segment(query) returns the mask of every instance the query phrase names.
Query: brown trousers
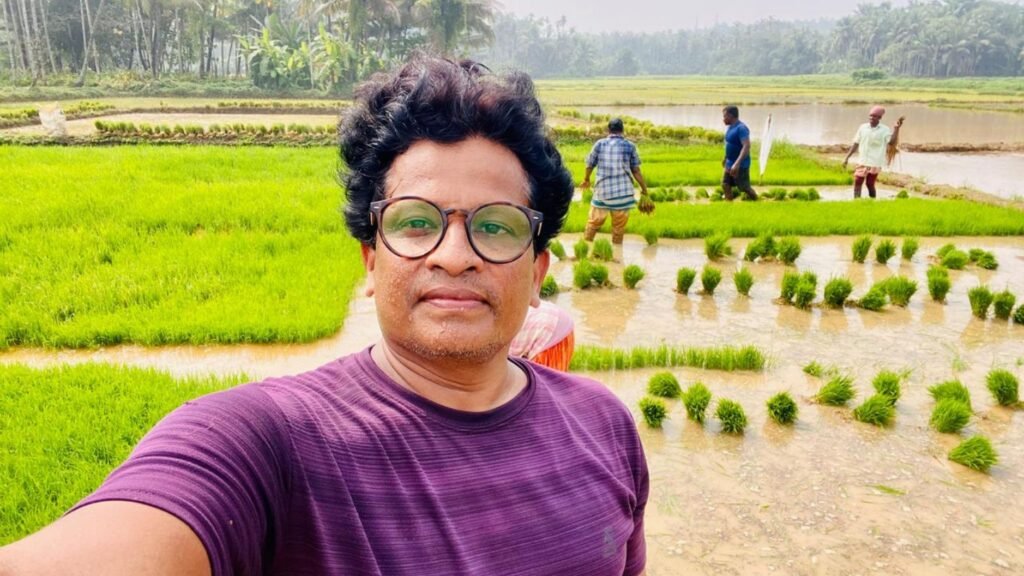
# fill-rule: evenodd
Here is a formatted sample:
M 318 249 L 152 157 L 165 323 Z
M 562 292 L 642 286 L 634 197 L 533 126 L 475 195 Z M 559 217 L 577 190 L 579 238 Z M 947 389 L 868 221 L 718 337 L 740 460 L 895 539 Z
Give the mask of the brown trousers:
M 629 210 L 608 210 L 591 206 L 584 237 L 588 241 L 592 241 L 598 230 L 604 223 L 606 219 L 610 216 L 612 221 L 612 242 L 616 244 L 622 244 L 625 231 L 629 217 Z

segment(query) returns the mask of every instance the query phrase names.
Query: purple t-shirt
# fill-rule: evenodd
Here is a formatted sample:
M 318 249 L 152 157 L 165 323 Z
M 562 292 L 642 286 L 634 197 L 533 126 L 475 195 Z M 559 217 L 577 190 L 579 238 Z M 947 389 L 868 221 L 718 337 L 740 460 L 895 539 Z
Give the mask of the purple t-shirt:
M 304 374 L 246 385 L 188 402 L 161 421 L 98 490 L 75 507 L 110 500 L 136 501 L 167 511 L 190 526 L 205 546 L 215 576 L 260 574 L 481 575 L 634 575 L 643 571 L 646 555 L 642 520 L 648 492 L 648 473 L 639 437 L 629 411 L 600 383 L 517 360 L 528 374 L 528 385 L 516 398 L 496 409 L 476 414 L 439 406 L 397 385 L 373 362 L 368 349 Z

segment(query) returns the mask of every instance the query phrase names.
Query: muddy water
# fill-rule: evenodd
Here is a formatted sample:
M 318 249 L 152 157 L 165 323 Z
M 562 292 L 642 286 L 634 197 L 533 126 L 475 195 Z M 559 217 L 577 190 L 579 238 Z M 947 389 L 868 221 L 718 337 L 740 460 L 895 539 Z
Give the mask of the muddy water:
M 171 126 L 178 124 L 195 124 L 207 127 L 213 124 L 231 124 L 238 123 L 271 126 L 279 123 L 287 125 L 292 123 L 315 126 L 336 124 L 338 119 L 337 114 L 216 114 L 194 113 L 133 113 L 67 121 L 68 135 L 79 136 L 89 135 L 96 132 L 95 121 L 146 123 L 155 125 L 164 124 Z M 6 134 L 45 135 L 45 129 L 40 125 L 33 125 L 2 131 Z
M 1024 153 L 988 153 L 966 154 L 901 152 L 894 164 L 893 171 L 912 175 L 922 178 L 931 183 L 947 184 L 953 186 L 967 186 L 1004 199 L 1024 199 L 1024 185 L 1021 180 L 1024 170 Z
M 871 312 L 854 309 L 802 311 L 775 303 L 784 265 L 747 264 L 757 279 L 749 298 L 737 295 L 729 273 L 739 265 L 734 257 L 718 262 L 725 275 L 714 296 L 699 295 L 699 279 L 690 297 L 674 294 L 675 270 L 685 265 L 699 270 L 705 263 L 702 241 L 661 241 L 653 248 L 630 236 L 611 267 L 611 280 L 620 285 L 623 264 L 638 263 L 648 274 L 635 291 L 613 288 L 581 292 L 570 290 L 572 262 L 553 262 L 551 273 L 566 290 L 554 298 L 576 319 L 578 343 L 612 346 L 653 345 L 663 342 L 682 345 L 755 344 L 771 354 L 766 372 L 734 374 L 690 369 L 673 370 L 684 384 L 703 380 L 717 397 L 730 397 L 745 406 L 750 424 L 743 438 L 722 434 L 714 420 L 703 428 L 686 421 L 682 406 L 673 402 L 664 430 L 640 427 L 650 466 L 652 488 L 646 523 L 650 575 L 705 574 L 1006 574 L 1024 572 L 1024 509 L 1019 505 L 1024 489 L 1024 414 L 994 406 L 983 382 L 989 368 L 1001 365 L 1024 377 L 1024 326 L 971 317 L 966 291 L 980 282 L 1024 296 L 1024 238 L 923 239 L 913 262 L 851 263 L 849 237 L 805 239 L 797 268 L 817 272 L 820 288 L 832 275 L 845 274 L 855 283 L 854 297 L 862 295 L 872 283 L 898 273 L 917 279 L 920 288 L 908 308 Z M 177 373 L 244 371 L 255 377 L 298 372 L 364 346 L 379 337 L 372 300 L 355 298 L 344 332 L 336 338 L 308 345 L 175 347 L 151 351 L 134 347 L 85 352 L 16 351 L 0 355 L 0 362 L 110 361 L 159 367 Z M 853 421 L 849 409 L 824 407 L 809 402 L 821 382 L 802 373 L 801 366 L 812 360 L 835 365 L 854 376 L 859 393 L 851 407 L 869 394 L 871 377 L 882 368 L 911 371 L 893 426 L 882 430 Z M 948 462 L 945 455 L 960 437 L 934 433 L 926 425 L 933 404 L 925 389 L 938 380 L 959 377 L 972 392 L 975 415 L 962 437 L 982 432 L 991 438 L 1002 459 L 989 477 Z M 946 304 L 931 303 L 924 284 L 929 254 L 949 240 L 964 248 L 978 247 L 993 251 L 1001 265 L 995 272 L 973 269 L 951 272 L 953 287 Z M 593 373 L 632 408 L 642 394 L 651 370 Z M 800 403 L 800 422 L 790 430 L 770 424 L 763 405 L 767 397 L 787 389 Z M 747 240 L 733 240 L 734 252 L 741 255 Z M 567 234 L 561 241 L 570 247 L 579 237 Z

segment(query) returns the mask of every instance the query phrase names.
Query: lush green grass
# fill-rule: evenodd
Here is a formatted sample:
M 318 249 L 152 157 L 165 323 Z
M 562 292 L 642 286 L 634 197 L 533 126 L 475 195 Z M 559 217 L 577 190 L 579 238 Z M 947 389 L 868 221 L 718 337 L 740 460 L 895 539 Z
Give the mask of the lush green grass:
M 16 345 L 82 347 L 129 342 L 148 344 L 226 342 L 306 342 L 336 332 L 342 324 L 354 286 L 363 276 L 356 242 L 347 237 L 339 211 L 342 192 L 334 181 L 337 159 L 330 149 L 142 147 L 101 148 L 38 148 L 0 147 L 0 302 L 0 347 Z
M 1024 218 L 1019 210 L 957 200 L 932 200 L 910 199 L 902 201 L 777 203 L 745 202 L 698 204 L 661 204 L 651 216 L 635 214 L 629 220 L 627 232 L 640 235 L 654 229 L 663 238 L 701 238 L 716 232 L 727 232 L 733 237 L 754 237 L 766 233 L 807 236 L 874 234 L 895 236 L 910 234 L 918 236 L 987 235 L 997 236 L 1024 235 Z M 582 232 L 586 224 L 588 206 L 578 202 L 573 204 L 566 225 L 567 232 Z
M 638 347 L 626 349 L 618 349 L 584 345 L 576 349 L 570 365 L 570 370 L 579 371 L 588 370 L 592 371 L 633 368 L 686 366 L 725 371 L 746 370 L 760 371 L 764 368 L 766 361 L 764 354 L 757 348 L 750 346 L 739 347 L 729 346 L 706 348 L 688 348 L 663 345 L 655 347 Z
M 125 458 L 144 433 L 166 414 L 186 400 L 242 382 L 244 377 L 175 379 L 165 373 L 149 370 L 102 365 L 85 365 L 37 370 L 15 365 L 0 365 L 0 454 L 4 454 L 0 477 L 0 545 L 25 536 L 57 518 L 73 504 L 96 488 L 109 472 Z

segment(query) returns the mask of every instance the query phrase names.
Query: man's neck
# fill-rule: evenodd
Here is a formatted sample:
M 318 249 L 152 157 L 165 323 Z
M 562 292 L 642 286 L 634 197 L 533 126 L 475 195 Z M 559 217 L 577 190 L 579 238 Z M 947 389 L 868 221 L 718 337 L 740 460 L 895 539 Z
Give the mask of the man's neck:
M 370 351 L 374 362 L 399 385 L 428 400 L 446 407 L 467 412 L 481 412 L 497 408 L 511 400 L 524 389 L 527 383 L 526 374 L 517 366 L 508 360 L 507 354 L 500 354 L 486 362 L 425 359 L 393 343 L 383 339 Z

